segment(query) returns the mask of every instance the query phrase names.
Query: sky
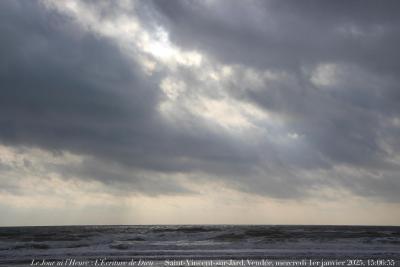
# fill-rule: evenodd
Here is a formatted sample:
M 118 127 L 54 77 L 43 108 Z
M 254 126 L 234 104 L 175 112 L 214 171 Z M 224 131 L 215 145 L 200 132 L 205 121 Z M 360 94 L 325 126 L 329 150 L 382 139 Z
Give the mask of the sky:
M 400 15 L 400 3 L 396 1 L 352 1 L 208 0 L 174 1 L 2 0 L 0 7 L 0 226 L 23 225 L 112 224 L 315 224 L 400 225 Z

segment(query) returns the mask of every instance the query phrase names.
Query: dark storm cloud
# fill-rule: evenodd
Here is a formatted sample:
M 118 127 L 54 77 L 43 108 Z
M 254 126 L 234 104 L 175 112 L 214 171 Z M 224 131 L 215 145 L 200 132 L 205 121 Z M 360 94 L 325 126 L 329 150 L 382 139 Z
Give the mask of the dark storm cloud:
M 224 1 L 176 1 L 169 3 L 162 1 L 153 1 L 154 10 L 158 11 L 154 17 L 167 27 L 173 41 L 187 48 L 204 50 L 227 63 L 240 63 L 261 68 L 295 68 L 303 64 L 311 64 L 323 61 L 346 61 L 362 63 L 379 70 L 394 70 L 399 68 L 399 63 L 393 55 L 397 50 L 399 42 L 399 19 L 397 15 L 399 4 L 395 1 L 390 1 L 383 5 L 379 5 L 373 1 L 336 1 L 329 3 L 323 3 L 316 1 L 297 2 L 293 1 L 251 1 L 244 3 L 240 1 Z
M 203 169 L 219 172 L 230 168 L 237 169 L 235 162 L 244 160 L 237 146 L 228 139 L 198 124 L 190 131 L 179 130 L 163 122 L 158 116 L 157 109 L 160 94 L 158 86 L 161 72 L 147 78 L 138 65 L 124 54 L 113 41 L 82 29 L 72 18 L 47 9 L 37 1 L 2 1 L 0 5 L 1 56 L 0 81 L 1 85 L 0 108 L 0 140 L 7 145 L 37 146 L 54 151 L 68 150 L 75 153 L 94 156 L 110 162 L 118 162 L 128 167 L 161 172 L 182 172 Z M 129 175 L 126 169 L 120 174 L 99 167 L 96 172 L 92 165 L 78 167 L 76 173 L 85 172 L 85 176 L 105 182 L 122 180 L 130 182 L 135 185 L 146 184 L 145 178 L 136 178 L 135 174 Z M 145 192 L 162 191 L 155 181 L 153 185 L 136 187 Z M 164 192 L 182 190 L 171 181 L 171 185 L 164 186 Z M 213 161 L 224 161 L 221 166 Z
M 390 188 L 399 188 L 398 170 L 399 164 L 394 157 L 399 151 L 398 125 L 389 125 L 388 120 L 400 117 L 400 90 L 399 86 L 400 64 L 398 49 L 400 45 L 400 20 L 398 14 L 400 7 L 397 1 L 388 1 L 384 5 L 371 1 L 333 1 L 328 3 L 317 1 L 210 1 L 175 1 L 169 3 L 154 0 L 151 5 L 154 18 L 169 32 L 171 40 L 182 47 L 204 52 L 225 64 L 237 64 L 284 74 L 290 78 L 271 82 L 256 90 L 249 85 L 240 84 L 240 74 L 236 76 L 235 90 L 240 92 L 241 99 L 254 103 L 286 120 L 286 130 L 300 135 L 304 150 L 285 152 L 285 147 L 275 147 L 282 163 L 285 167 L 295 166 L 299 169 L 319 169 L 332 170 L 338 164 L 371 171 L 379 170 L 383 173 L 381 178 L 375 181 L 371 178 L 357 179 L 351 176 L 341 179 L 336 177 L 334 182 L 342 183 L 359 194 L 384 195 L 385 190 L 392 196 Z M 340 69 L 333 85 L 320 85 L 312 82 L 312 77 L 321 64 L 332 64 Z M 278 177 L 289 183 L 282 171 L 278 171 Z M 299 177 L 292 181 L 302 184 Z M 335 177 L 335 170 L 327 176 Z M 324 183 L 332 183 L 328 178 Z
M 39 147 L 52 151 L 68 151 L 85 156 L 85 161 L 69 165 L 47 165 L 48 169 L 59 173 L 65 178 L 94 179 L 112 187 L 152 194 L 192 192 L 173 179 L 175 174 L 194 177 L 199 180 L 219 179 L 242 191 L 282 198 L 301 198 L 311 189 L 345 187 L 359 195 L 372 196 L 398 201 L 395 192 L 399 187 L 398 170 L 399 140 L 400 94 L 398 79 L 400 68 L 398 54 L 400 21 L 397 15 L 400 8 L 393 0 L 379 6 L 372 1 L 332 2 L 322 4 L 316 1 L 145 1 L 134 4 L 136 11 L 112 2 L 82 1 L 103 20 L 113 20 L 121 14 L 136 16 L 151 34 L 160 26 L 167 31 L 172 42 L 184 50 L 197 50 L 209 56 L 211 62 L 240 66 L 222 90 L 232 98 L 256 105 L 283 121 L 283 125 L 261 122 L 256 126 L 265 128 L 267 133 L 261 141 L 253 143 L 230 135 L 222 128 L 186 111 L 183 106 L 179 111 L 185 126 L 165 120 L 160 114 L 159 106 L 164 97 L 158 85 L 166 77 L 172 76 L 184 81 L 195 99 L 197 88 L 208 88 L 207 97 L 220 97 L 211 83 L 199 79 L 192 69 L 179 66 L 174 73 L 162 68 L 149 76 L 138 65 L 140 50 L 129 54 L 113 40 L 84 28 L 71 17 L 49 9 L 35 1 L 0 1 L 0 141 L 6 145 Z M 246 80 L 240 70 L 247 67 L 283 76 L 257 86 Z M 335 65 L 334 81 L 320 84 L 314 79 L 322 64 Z
M 111 41 L 80 30 L 69 18 L 56 13 L 46 12 L 43 6 L 35 2 L 2 1 L 1 13 L 1 35 L 3 40 L 1 44 L 2 59 L 0 76 L 1 84 L 1 96 L 0 135 L 3 142 L 10 144 L 37 145 L 55 150 L 68 149 L 76 151 L 113 155 L 119 150 L 124 154 L 124 147 L 135 141 L 132 137 L 139 138 L 147 134 L 157 96 L 156 85 L 143 80 L 137 66 L 129 62 Z

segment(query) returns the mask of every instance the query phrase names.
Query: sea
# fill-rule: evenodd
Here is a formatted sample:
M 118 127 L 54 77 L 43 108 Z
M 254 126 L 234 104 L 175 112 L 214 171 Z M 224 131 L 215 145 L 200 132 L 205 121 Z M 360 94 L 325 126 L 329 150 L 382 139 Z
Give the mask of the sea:
M 326 267 L 333 266 L 400 266 L 400 226 L 346 226 L 284 225 L 135 225 L 118 225 L 116 226 L 50 226 L 28 227 L 0 227 L 0 266 L 156 266 L 189 267 L 212 266 L 256 266 L 261 267 L 292 266 L 296 267 L 301 266 Z

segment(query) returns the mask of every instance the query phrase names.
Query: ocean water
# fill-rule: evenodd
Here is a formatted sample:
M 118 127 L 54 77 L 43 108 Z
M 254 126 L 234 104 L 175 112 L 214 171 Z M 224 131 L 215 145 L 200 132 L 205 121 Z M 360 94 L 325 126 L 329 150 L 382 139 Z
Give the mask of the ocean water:
M 188 225 L 160 226 L 62 226 L 40 227 L 0 227 L 0 266 L 171 266 L 175 267 L 186 266 L 309 266 L 319 267 L 340 266 L 400 266 L 400 227 L 364 226 L 281 226 L 277 225 L 265 226 L 257 225 L 249 226 L 227 225 Z

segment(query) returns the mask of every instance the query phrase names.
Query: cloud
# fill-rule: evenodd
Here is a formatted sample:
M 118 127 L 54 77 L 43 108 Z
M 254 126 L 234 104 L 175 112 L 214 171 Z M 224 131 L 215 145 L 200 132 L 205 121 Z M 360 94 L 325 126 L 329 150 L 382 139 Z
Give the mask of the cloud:
M 376 71 L 385 70 L 395 70 L 398 63 L 392 56 L 396 48 L 399 21 L 396 15 L 396 11 L 399 7 L 395 1 L 391 1 L 386 5 L 377 5 L 372 1 L 348 3 L 340 1 L 326 5 L 321 4 L 317 1 L 309 1 L 303 3 L 272 1 L 252 1 L 248 3 L 242 3 L 238 1 L 176 1 L 170 4 L 154 0 L 151 5 L 154 12 L 152 18 L 168 29 L 172 41 L 184 47 L 199 49 L 225 62 L 232 63 L 240 63 L 261 68 L 294 69 L 304 64 L 314 64 L 320 62 L 356 62 L 372 68 Z
M 294 164 L 299 169 L 316 170 L 320 169 L 331 170 L 341 165 L 370 171 L 374 170 L 382 173 L 379 183 L 389 183 L 397 189 L 400 183 L 392 180 L 391 171 L 399 171 L 397 126 L 387 122 L 399 117 L 398 103 L 398 65 L 397 52 L 399 21 L 394 11 L 400 9 L 395 1 L 378 7 L 371 1 L 350 3 L 340 2 L 326 5 L 313 1 L 303 3 L 272 1 L 254 1 L 247 3 L 236 1 L 199 2 L 177 1 L 171 5 L 154 0 L 151 5 L 159 24 L 166 28 L 172 41 L 185 48 L 197 49 L 224 64 L 235 64 L 243 67 L 233 75 L 236 96 L 242 100 L 254 103 L 284 120 L 283 131 L 296 136 L 297 147 L 290 147 L 288 153 L 284 154 L 287 148 L 281 144 L 273 146 L 282 156 L 282 164 L 288 167 Z M 254 68 L 262 84 L 255 85 L 248 81 L 244 82 L 240 72 L 247 68 Z M 356 191 L 374 192 L 378 187 L 372 185 L 366 175 Z M 279 79 L 264 77 L 266 71 Z M 336 176 L 334 171 L 324 178 Z M 355 182 L 351 176 L 346 180 Z
M 0 65 L 0 141 L 7 147 L 15 149 L 39 148 L 61 158 L 69 153 L 81 160 L 52 163 L 26 163 L 25 170 L 40 165 L 42 173 L 55 172 L 60 179 L 99 182 L 108 187 L 113 194 L 140 192 L 147 195 L 196 194 L 195 184 L 219 182 L 239 191 L 282 199 L 296 199 L 308 197 L 316 190 L 347 190 L 356 195 L 398 202 L 399 140 L 400 119 L 398 80 L 399 61 L 396 56 L 399 24 L 397 13 L 398 5 L 394 2 L 378 6 L 369 1 L 351 3 L 337 2 L 325 5 L 315 2 L 250 1 L 175 1 L 167 4 L 161 1 L 125 3 L 86 1 L 59 2 L 55 1 L 1 1 L 0 28 L 2 61 Z M 21 168 L 0 161 L 0 172 L 6 185 L 6 173 L 22 174 Z M 7 181 L 9 190 L 18 185 Z
M 159 88 L 160 72 L 148 77 L 137 61 L 138 57 L 128 57 L 115 40 L 95 33 L 82 27 L 71 17 L 49 9 L 37 2 L 4 2 L 2 8 L 14 16 L 2 16 L 2 34 L 7 41 L 2 43 L 3 59 L 3 67 L 0 76 L 2 86 L 0 123 L 2 124 L 0 135 L 2 142 L 11 146 L 35 146 L 58 152 L 66 151 L 89 156 L 108 162 L 122 164 L 125 169 L 119 173 L 104 169 L 100 165 L 93 169 L 93 164 L 81 167 L 76 170 L 92 175 L 82 175 L 82 179 L 88 176 L 101 181 L 129 180 L 134 186 L 153 178 L 149 177 L 136 178 L 128 171 L 185 172 L 195 169 L 227 169 L 230 165 L 233 169 L 235 164 L 229 160 L 239 160 L 243 157 L 235 151 L 241 150 L 224 137 L 196 123 L 192 128 L 186 131 L 164 123 L 157 110 L 161 92 Z M 158 191 L 160 185 L 155 182 L 151 187 L 138 186 L 136 190 L 145 192 Z M 163 192 L 175 191 L 173 178 Z M 226 162 L 226 166 L 219 166 L 214 159 Z

